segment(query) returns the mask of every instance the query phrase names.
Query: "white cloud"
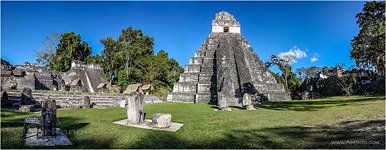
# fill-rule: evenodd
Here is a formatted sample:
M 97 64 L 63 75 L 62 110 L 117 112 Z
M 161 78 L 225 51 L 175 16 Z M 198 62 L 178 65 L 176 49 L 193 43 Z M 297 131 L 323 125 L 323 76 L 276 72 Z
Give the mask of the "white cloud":
M 282 59 L 286 60 L 291 64 L 295 63 L 298 61 L 295 59 L 299 59 L 307 57 L 307 56 L 306 52 L 300 49 L 299 47 L 295 46 L 293 48 L 286 52 L 283 52 L 278 55 L 280 59 Z
M 314 55 L 310 60 L 311 62 L 315 62 L 318 61 L 318 54 L 315 53 Z

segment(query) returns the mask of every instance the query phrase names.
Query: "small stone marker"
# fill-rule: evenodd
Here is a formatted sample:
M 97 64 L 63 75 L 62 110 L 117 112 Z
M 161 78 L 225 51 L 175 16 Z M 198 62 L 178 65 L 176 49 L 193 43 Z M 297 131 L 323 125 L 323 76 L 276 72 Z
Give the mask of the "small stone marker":
M 228 107 L 227 102 L 224 95 L 223 94 L 219 94 L 218 100 L 218 104 L 219 110 L 226 111 L 231 111 L 231 109 L 232 108 Z
M 127 101 L 127 106 L 126 104 L 127 111 L 128 123 L 137 124 L 144 121 L 145 116 L 144 107 L 143 95 L 137 92 L 135 92 L 130 94 L 126 97 Z
M 1 107 L 8 107 L 12 105 L 10 99 L 9 101 L 8 95 L 6 91 L 3 91 L 1 94 Z
M 91 108 L 90 100 L 89 96 L 84 96 L 84 108 Z
M 34 105 L 22 105 L 19 109 L 19 111 L 24 112 L 32 112 L 34 107 Z
M 167 128 L 171 126 L 171 114 L 164 114 L 156 113 L 158 114 L 153 114 L 152 123 L 153 126 L 159 128 Z
M 50 97 L 42 102 L 42 136 L 44 137 L 51 136 L 55 136 L 56 122 L 56 104 L 55 100 L 51 100 Z
M 28 105 L 32 104 L 32 99 L 31 101 L 32 97 L 32 90 L 29 88 L 23 88 L 22 92 L 21 93 L 21 99 L 22 105 Z
M 252 98 L 250 94 L 246 93 L 244 93 L 243 97 L 243 101 L 242 103 L 246 110 L 255 110 L 255 109 L 252 104 Z

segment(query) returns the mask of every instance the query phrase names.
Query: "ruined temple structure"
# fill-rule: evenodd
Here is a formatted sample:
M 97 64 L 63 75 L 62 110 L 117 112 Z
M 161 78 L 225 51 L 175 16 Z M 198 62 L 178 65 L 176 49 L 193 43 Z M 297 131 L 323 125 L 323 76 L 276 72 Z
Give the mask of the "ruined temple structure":
M 1 70 L 1 86 L 5 89 L 18 89 L 20 90 L 26 87 L 35 90 L 60 90 L 60 85 L 62 84 L 62 80 L 60 78 L 59 74 L 52 71 L 49 71 L 47 68 L 38 66 L 36 64 L 32 64 L 27 62 L 23 64 L 15 67 L 17 68 L 13 69 L 13 71 L 11 67 L 2 67 Z
M 180 75 L 179 82 L 175 83 L 173 88 L 173 92 L 167 95 L 167 101 L 191 102 L 196 103 L 215 103 L 222 107 L 233 106 L 242 106 L 243 95 L 246 93 L 252 96 L 255 101 L 263 101 L 290 100 L 290 94 L 284 91 L 284 86 L 276 81 L 264 64 L 259 58 L 240 31 L 240 25 L 233 15 L 226 12 L 218 12 L 212 23 L 212 32 L 207 38 L 196 53 L 190 60 L 190 64 L 185 67 L 184 73 Z
M 100 83 L 104 83 L 104 82 L 101 77 L 102 74 L 103 76 L 103 70 L 101 66 L 97 64 L 86 64 L 80 61 L 73 61 L 71 64 L 71 68 L 69 71 L 61 73 L 62 78 L 67 86 L 70 87 L 69 91 L 84 92 L 100 92 L 97 87 L 102 84 Z M 108 92 L 108 89 L 104 89 L 103 93 L 104 92 Z

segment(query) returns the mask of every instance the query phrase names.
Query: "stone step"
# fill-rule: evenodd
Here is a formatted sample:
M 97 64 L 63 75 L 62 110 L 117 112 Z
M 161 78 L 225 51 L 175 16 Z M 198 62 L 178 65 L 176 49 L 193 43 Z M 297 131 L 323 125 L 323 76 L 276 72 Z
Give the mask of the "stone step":
M 180 73 L 179 82 L 191 82 L 193 81 L 198 82 L 198 75 L 200 74 L 196 73 L 182 73 L 181 75 Z
M 210 93 L 208 94 L 209 93 L 204 93 L 202 94 L 196 94 L 195 97 L 195 102 L 198 103 L 209 103 L 211 101 L 212 97 Z
M 197 57 L 204 57 L 205 55 L 205 51 L 202 49 L 201 49 L 197 51 L 194 56 Z
M 267 83 L 265 84 L 254 84 L 254 88 L 259 92 L 273 91 L 285 92 L 284 87 L 282 84 L 274 83 Z
M 179 102 L 183 102 L 194 103 L 195 98 L 195 94 L 193 93 L 184 93 L 172 92 L 167 95 L 167 101 Z
M 202 64 L 203 62 L 203 57 L 192 57 L 190 60 L 190 64 Z
M 210 93 L 211 91 L 211 84 L 206 84 L 198 83 L 197 86 L 197 93 Z
M 199 72 L 204 73 L 212 74 L 214 72 L 214 68 L 212 67 L 201 67 L 201 71 Z
M 186 66 L 184 72 L 185 73 L 196 73 L 200 72 L 201 66 L 200 64 L 190 64 Z
M 196 93 L 197 83 L 198 82 L 176 82 L 175 84 L 174 82 L 173 92 L 186 93 Z

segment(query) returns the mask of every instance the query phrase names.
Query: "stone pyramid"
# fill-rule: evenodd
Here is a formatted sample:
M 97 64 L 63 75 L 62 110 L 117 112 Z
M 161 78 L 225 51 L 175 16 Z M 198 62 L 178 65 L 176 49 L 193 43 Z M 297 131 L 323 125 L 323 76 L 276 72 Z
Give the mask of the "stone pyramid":
M 227 106 L 241 106 L 243 94 L 247 93 L 253 96 L 256 101 L 264 101 L 287 100 L 291 99 L 289 93 L 285 92 L 283 85 L 277 82 L 243 36 L 240 32 L 240 26 L 239 22 L 235 20 L 234 16 L 226 12 L 218 12 L 212 23 L 212 32 L 200 47 L 199 49 L 191 59 L 189 64 L 185 68 L 184 73 L 180 75 L 179 81 L 174 84 L 173 92 L 167 95 L 167 101 L 189 102 L 196 103 L 212 103 L 216 104 L 221 101 L 226 102 Z

